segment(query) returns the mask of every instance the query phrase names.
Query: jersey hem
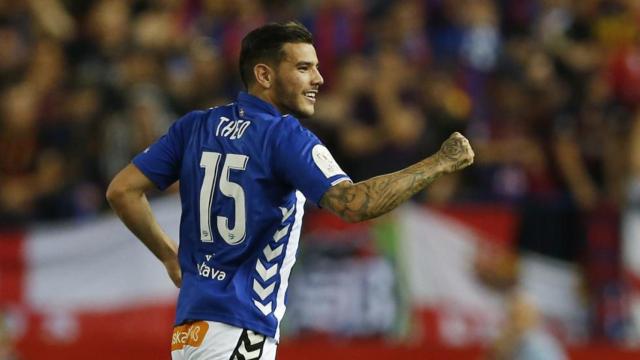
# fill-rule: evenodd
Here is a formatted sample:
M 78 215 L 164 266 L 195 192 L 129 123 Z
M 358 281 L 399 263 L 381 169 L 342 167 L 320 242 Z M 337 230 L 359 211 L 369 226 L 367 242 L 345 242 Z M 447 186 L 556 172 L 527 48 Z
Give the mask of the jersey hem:
M 347 175 L 343 173 L 340 177 L 333 181 L 323 190 L 321 192 L 316 202 L 315 199 L 311 199 L 315 204 L 317 207 L 321 208 L 323 207 L 319 204 L 327 191 L 339 183 L 346 181 L 350 181 L 352 182 L 351 178 Z
M 271 338 L 275 338 L 276 330 L 271 330 L 262 324 L 250 321 L 248 321 L 228 316 L 223 314 L 206 312 L 200 312 L 196 313 L 191 313 L 187 316 L 188 320 L 184 320 L 180 322 L 175 322 L 173 326 L 178 326 L 186 322 L 197 321 L 214 321 L 237 327 L 254 331 Z

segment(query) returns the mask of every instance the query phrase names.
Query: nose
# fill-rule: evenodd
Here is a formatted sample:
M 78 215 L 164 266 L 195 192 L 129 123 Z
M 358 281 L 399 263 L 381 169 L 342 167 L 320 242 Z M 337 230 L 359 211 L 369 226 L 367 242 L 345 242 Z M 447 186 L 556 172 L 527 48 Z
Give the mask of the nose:
M 320 86 L 324 83 L 324 80 L 318 68 L 315 68 L 314 75 L 312 79 L 312 85 L 317 86 L 315 85 Z

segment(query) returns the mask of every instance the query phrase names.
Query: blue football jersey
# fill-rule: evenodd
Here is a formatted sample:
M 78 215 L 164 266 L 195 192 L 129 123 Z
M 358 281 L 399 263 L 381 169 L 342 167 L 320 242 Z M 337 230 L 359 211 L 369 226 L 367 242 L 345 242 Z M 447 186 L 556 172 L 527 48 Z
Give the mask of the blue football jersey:
M 336 183 L 350 179 L 336 163 L 327 148 L 293 116 L 280 114 L 274 106 L 243 91 L 234 103 L 202 111 L 194 111 L 175 122 L 164 136 L 133 159 L 134 163 L 161 191 L 179 179 L 182 208 L 180 228 L 179 257 L 183 277 L 177 306 L 176 325 L 192 320 L 212 320 L 252 330 L 278 339 L 279 325 L 285 311 L 288 279 L 295 260 L 301 228 L 304 204 L 307 198 L 317 204 L 325 192 Z

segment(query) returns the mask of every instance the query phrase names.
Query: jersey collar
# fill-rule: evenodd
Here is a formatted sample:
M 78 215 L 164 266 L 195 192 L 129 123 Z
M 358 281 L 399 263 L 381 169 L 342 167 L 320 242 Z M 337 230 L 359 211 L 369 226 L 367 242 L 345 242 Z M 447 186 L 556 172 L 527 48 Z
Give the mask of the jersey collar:
M 238 103 L 243 111 L 268 113 L 269 114 L 280 117 L 281 115 L 274 105 L 246 92 L 243 91 L 238 94 Z

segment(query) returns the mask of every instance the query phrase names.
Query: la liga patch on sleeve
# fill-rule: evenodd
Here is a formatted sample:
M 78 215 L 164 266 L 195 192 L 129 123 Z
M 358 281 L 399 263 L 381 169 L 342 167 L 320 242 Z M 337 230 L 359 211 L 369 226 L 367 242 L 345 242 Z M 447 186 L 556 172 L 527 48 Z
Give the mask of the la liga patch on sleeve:
M 337 163 L 327 148 L 320 144 L 318 144 L 313 147 L 312 152 L 312 156 L 315 163 L 325 176 L 326 178 L 330 178 L 336 175 L 343 175 L 344 172 Z

